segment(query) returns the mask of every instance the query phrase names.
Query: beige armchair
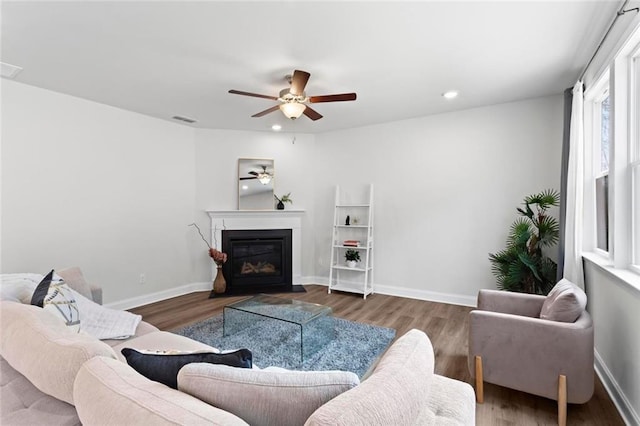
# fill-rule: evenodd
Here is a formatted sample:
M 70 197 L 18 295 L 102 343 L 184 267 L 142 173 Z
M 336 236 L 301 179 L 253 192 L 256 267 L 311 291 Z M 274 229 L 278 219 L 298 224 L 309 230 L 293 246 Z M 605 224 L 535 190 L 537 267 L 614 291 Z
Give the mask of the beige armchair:
M 575 322 L 560 322 L 540 318 L 541 311 L 548 297 L 536 295 L 490 290 L 481 290 L 478 295 L 478 308 L 470 313 L 468 366 L 476 385 L 476 397 L 478 404 L 483 402 L 483 381 L 548 398 L 558 401 L 558 423 L 565 426 L 567 403 L 586 403 L 594 392 L 594 340 L 592 319 L 582 304 L 582 310 Z

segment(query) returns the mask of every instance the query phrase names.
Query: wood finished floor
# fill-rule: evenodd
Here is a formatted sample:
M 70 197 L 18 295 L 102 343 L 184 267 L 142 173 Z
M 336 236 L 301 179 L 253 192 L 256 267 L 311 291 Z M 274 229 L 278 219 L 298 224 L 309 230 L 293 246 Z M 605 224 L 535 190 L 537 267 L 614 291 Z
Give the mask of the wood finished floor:
M 393 328 L 397 331 L 396 338 L 413 328 L 423 330 L 430 338 L 435 350 L 435 373 L 472 384 L 467 365 L 468 313 L 472 308 L 376 294 L 369 296 L 365 302 L 360 295 L 336 292 L 328 294 L 325 286 L 306 285 L 307 293 L 291 293 L 282 296 L 330 306 L 333 310 L 334 316 L 354 321 Z M 485 402 L 476 406 L 477 425 L 557 425 L 557 405 L 555 401 L 485 383 Z M 130 311 L 142 315 L 144 320 L 163 330 L 170 331 L 221 313 L 224 306 L 247 296 L 208 299 L 209 292 L 197 292 L 133 309 Z M 580 405 L 570 404 L 568 408 L 568 425 L 593 425 L 604 426 L 625 425 L 599 379 L 596 377 L 595 394 L 588 403 Z

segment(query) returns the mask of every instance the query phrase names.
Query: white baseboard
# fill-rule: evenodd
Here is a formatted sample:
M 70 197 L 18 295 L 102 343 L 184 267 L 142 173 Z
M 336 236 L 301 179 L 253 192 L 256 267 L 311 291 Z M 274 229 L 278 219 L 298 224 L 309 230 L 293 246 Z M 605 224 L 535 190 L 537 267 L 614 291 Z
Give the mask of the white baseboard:
M 397 286 L 374 285 L 374 293 L 407 298 L 459 305 L 472 307 L 476 307 L 476 296 L 469 296 L 447 293 L 443 293 Z M 315 284 L 328 286 L 328 277 L 303 277 L 303 284 Z
M 375 287 L 375 293 L 409 298 L 464 306 L 476 307 L 477 301 L 476 296 L 468 296 L 449 293 L 443 293 L 403 287 L 376 285 Z
M 407 298 L 474 307 L 476 306 L 476 298 L 472 296 L 467 296 L 414 289 L 405 287 L 389 286 L 378 286 L 375 286 L 375 293 Z M 198 291 L 202 291 L 211 290 L 212 282 L 200 282 L 196 283 L 192 283 L 169 289 L 105 304 L 105 306 L 113 309 L 126 310 L 190 293 Z M 300 284 L 314 284 L 328 286 L 328 279 L 325 277 L 305 276 L 300 279 Z
M 115 302 L 105 304 L 106 307 L 119 310 L 125 310 L 164 300 L 171 298 L 198 291 L 212 290 L 212 282 L 199 282 L 197 283 L 192 283 L 173 288 L 131 298 Z
M 595 370 L 602 383 L 624 421 L 626 425 L 640 425 L 640 417 L 634 409 L 615 379 L 602 359 L 597 350 L 595 350 Z

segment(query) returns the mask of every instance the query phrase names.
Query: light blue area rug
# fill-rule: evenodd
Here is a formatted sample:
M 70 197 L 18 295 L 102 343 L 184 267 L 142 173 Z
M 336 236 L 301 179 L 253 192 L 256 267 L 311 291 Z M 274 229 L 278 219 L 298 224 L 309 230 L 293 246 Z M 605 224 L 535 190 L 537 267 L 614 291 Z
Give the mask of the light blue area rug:
M 252 351 L 254 364 L 261 368 L 272 366 L 304 371 L 335 370 L 350 371 L 362 378 L 369 368 L 388 346 L 396 334 L 396 330 L 354 322 L 338 318 L 333 318 L 335 326 L 335 338 L 317 352 L 308 356 L 304 361 L 300 363 L 300 334 L 284 323 L 274 320 L 260 321 L 248 328 L 229 336 L 223 337 L 223 319 L 221 314 L 173 332 L 204 343 L 222 350 L 230 350 L 246 348 Z

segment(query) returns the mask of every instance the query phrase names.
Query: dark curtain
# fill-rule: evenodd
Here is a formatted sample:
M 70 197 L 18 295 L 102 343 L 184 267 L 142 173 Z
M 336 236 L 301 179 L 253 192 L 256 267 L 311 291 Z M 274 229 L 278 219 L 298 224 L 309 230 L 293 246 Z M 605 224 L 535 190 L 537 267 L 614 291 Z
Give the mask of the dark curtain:
M 564 118 L 561 169 L 560 195 L 559 216 L 559 223 L 560 235 L 558 244 L 557 275 L 558 282 L 563 276 L 565 241 L 565 230 L 566 224 L 565 220 L 566 210 L 566 202 L 567 180 L 570 142 L 570 133 L 573 91 L 573 88 L 569 88 L 564 91 Z

